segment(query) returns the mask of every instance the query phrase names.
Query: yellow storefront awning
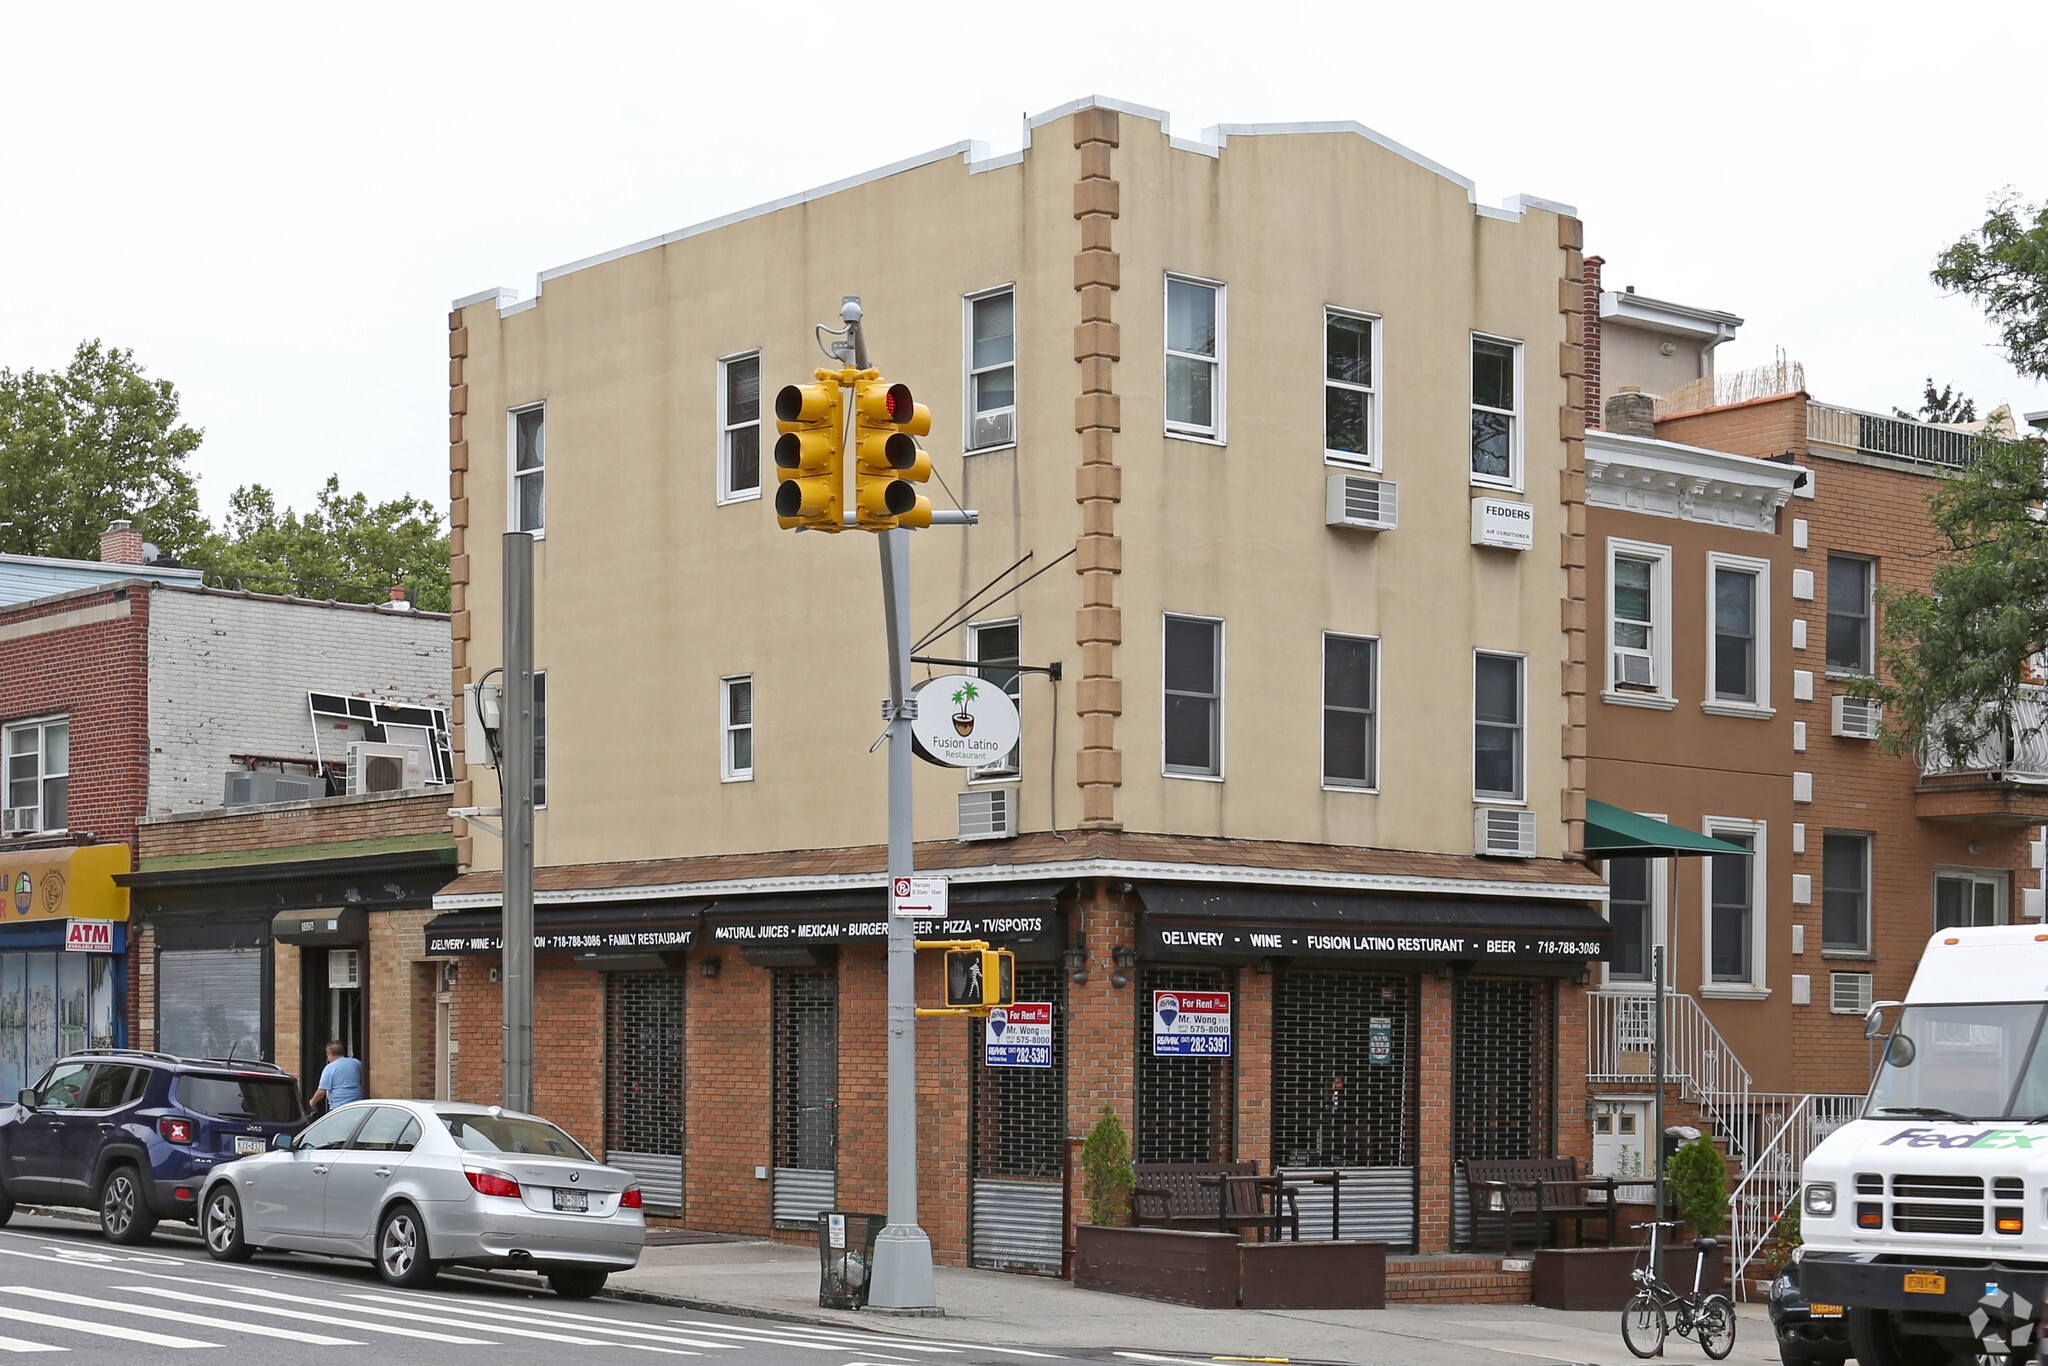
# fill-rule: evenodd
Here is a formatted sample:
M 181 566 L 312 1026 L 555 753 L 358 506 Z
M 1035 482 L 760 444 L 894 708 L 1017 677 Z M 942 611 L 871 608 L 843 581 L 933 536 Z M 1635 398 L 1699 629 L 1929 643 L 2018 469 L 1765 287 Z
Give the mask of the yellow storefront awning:
M 0 924 L 63 918 L 126 921 L 130 913 L 130 892 L 114 884 L 114 875 L 127 873 L 132 866 L 131 851 L 127 844 L 105 844 L 17 851 L 0 847 L 0 887 L 4 887 L 4 900 L 0 900 Z

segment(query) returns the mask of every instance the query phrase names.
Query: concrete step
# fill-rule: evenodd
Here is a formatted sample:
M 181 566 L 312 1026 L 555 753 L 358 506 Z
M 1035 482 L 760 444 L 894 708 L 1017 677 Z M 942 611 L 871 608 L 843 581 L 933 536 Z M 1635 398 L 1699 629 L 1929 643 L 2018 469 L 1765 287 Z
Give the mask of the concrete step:
M 1529 1259 L 1461 1255 L 1439 1256 L 1389 1257 L 1387 1263 L 1387 1301 L 1391 1303 L 1492 1304 L 1525 1304 L 1531 1302 L 1532 1278 Z

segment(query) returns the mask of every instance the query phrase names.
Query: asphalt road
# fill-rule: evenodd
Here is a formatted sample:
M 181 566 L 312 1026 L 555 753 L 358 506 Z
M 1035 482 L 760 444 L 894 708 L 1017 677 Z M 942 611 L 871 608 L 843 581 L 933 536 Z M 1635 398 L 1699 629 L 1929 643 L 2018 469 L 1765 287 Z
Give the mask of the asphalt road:
M 451 1272 L 424 1293 L 388 1288 L 369 1266 L 312 1256 L 260 1254 L 252 1263 L 214 1263 L 195 1242 L 164 1236 L 135 1249 L 107 1244 L 92 1226 L 19 1212 L 0 1234 L 0 1356 L 68 1353 L 77 1366 L 146 1361 L 171 1366 L 272 1366 L 276 1363 L 399 1366 L 526 1366 L 570 1360 L 592 1366 L 652 1366 L 647 1357 L 699 1358 L 701 1366 L 1052 1366 L 1061 1355 L 734 1317 L 618 1300 L 573 1301 Z

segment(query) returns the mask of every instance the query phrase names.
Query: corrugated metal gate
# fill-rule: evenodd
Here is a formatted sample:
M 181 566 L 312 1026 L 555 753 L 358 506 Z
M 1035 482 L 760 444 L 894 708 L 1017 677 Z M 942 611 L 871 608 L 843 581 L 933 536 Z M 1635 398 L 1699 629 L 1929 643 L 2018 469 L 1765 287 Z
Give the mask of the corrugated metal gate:
M 686 1139 L 685 976 L 678 972 L 608 974 L 606 978 L 606 1161 L 633 1173 L 640 1183 L 647 1209 L 680 1215 L 683 1205 L 683 1165 Z
M 1461 1164 L 1467 1160 L 1510 1160 L 1553 1156 L 1555 1128 L 1555 988 L 1549 980 L 1469 978 L 1457 982 L 1453 1006 L 1453 1155 L 1456 1172 L 1453 1207 L 1455 1239 L 1463 1246 L 1471 1242 L 1471 1217 Z
M 1298 1193 L 1303 1238 L 1331 1238 L 1333 1205 L 1342 1235 L 1410 1247 L 1415 1244 L 1416 1104 L 1419 1052 L 1419 993 L 1417 977 L 1349 972 L 1283 970 L 1275 975 L 1272 1080 L 1272 1152 L 1276 1169 L 1338 1169 L 1342 1186 L 1304 1185 Z
M 1015 977 L 1015 1000 L 1052 1003 L 1052 1067 L 985 1067 L 984 1020 L 972 1031 L 970 1188 L 971 1259 L 974 1266 L 1059 1276 L 1062 1266 L 1066 1181 L 1065 1169 L 1066 1103 L 1065 970 L 1057 965 L 1017 965 Z
M 1185 966 L 1145 966 L 1139 974 L 1136 997 L 1137 1097 L 1133 1158 L 1137 1163 L 1232 1161 L 1235 1147 L 1235 1057 L 1153 1056 L 1151 1012 L 1155 991 L 1236 991 L 1235 971 Z
M 772 1217 L 777 1226 L 814 1226 L 817 1213 L 831 1209 L 836 1195 L 837 1096 L 838 1081 L 837 974 L 833 971 L 778 970 L 774 974 L 772 1013 L 774 1165 L 772 1199 Z

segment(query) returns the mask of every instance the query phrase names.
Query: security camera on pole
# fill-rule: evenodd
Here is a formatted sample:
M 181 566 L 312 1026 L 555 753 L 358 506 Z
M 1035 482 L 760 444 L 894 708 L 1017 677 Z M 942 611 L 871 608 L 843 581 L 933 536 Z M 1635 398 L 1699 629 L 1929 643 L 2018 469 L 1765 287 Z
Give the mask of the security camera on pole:
M 915 439 L 930 430 L 930 415 L 903 384 L 890 384 L 869 365 L 859 298 L 849 295 L 841 308 L 842 328 L 817 330 L 836 339 L 825 350 L 842 365 L 815 371 L 815 383 L 784 386 L 774 404 L 780 435 L 774 450 L 779 482 L 773 507 L 782 528 L 834 533 L 850 527 L 879 533 L 890 692 L 882 705 L 889 743 L 889 803 L 888 875 L 892 884 L 912 875 L 912 719 L 917 712 L 910 685 L 908 527 L 973 524 L 973 511 L 935 511 L 915 487 L 930 478 L 930 461 Z M 876 1308 L 931 1309 L 936 1303 L 930 1240 L 918 1224 L 915 1085 L 914 921 L 891 915 L 888 942 L 887 1139 L 888 1223 L 877 1238 L 868 1299 Z

